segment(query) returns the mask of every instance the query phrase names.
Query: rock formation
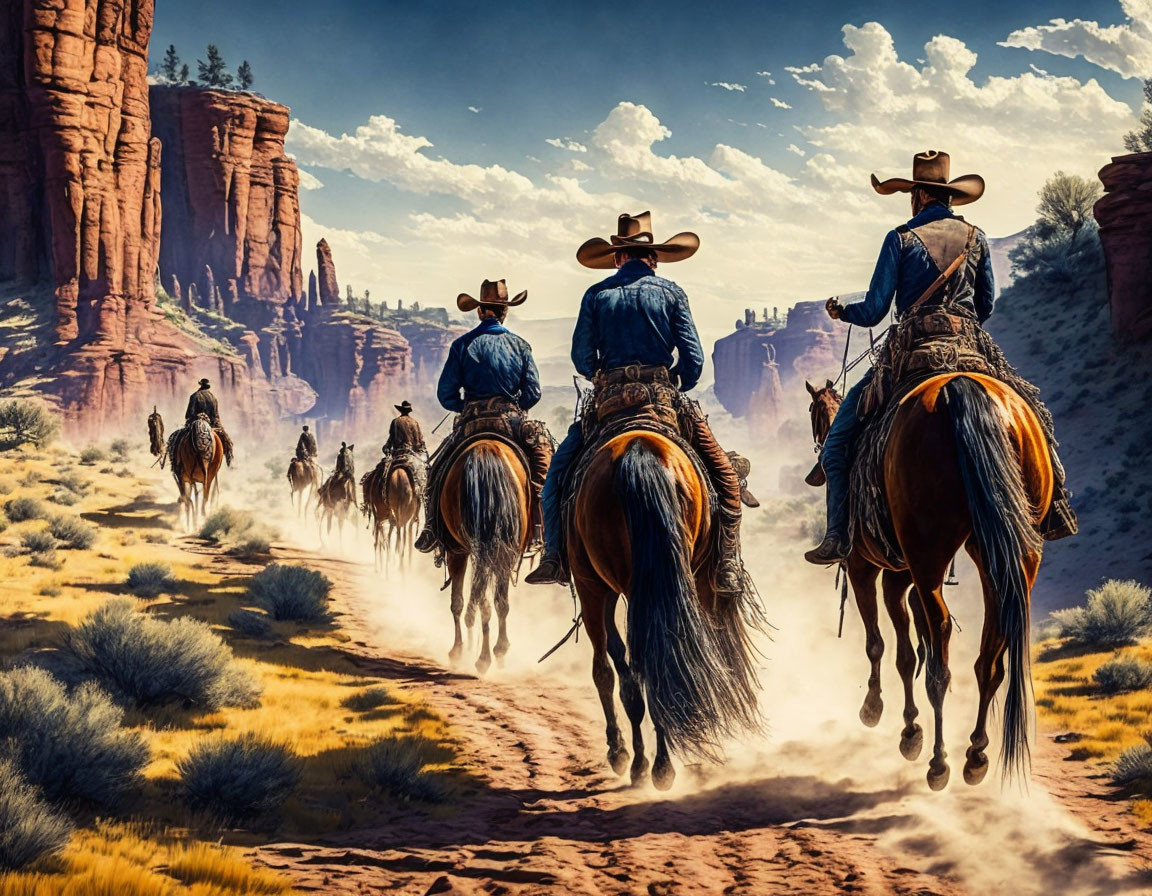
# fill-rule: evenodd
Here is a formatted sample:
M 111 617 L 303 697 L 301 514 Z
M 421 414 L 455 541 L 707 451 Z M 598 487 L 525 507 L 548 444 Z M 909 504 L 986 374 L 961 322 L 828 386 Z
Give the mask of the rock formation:
M 339 305 L 341 300 L 331 250 L 325 239 L 321 239 L 316 246 L 317 264 L 318 297 L 320 305 Z
M 1152 337 L 1152 151 L 1116 157 L 1100 171 L 1099 176 L 1105 188 L 1105 195 L 1096 203 L 1094 211 L 1106 257 L 1113 333 L 1121 341 L 1137 341 Z
M 750 309 L 738 324 L 735 332 L 717 341 L 713 353 L 716 396 L 723 406 L 736 417 L 747 417 L 761 428 L 784 415 L 782 408 L 803 400 L 796 390 L 803 379 L 820 380 L 837 375 L 841 365 L 845 327 L 837 332 L 835 323 L 826 316 L 823 302 L 799 302 L 788 312 L 786 322 L 775 317 L 758 319 Z M 858 346 L 861 352 L 868 345 L 865 335 Z
M 200 280 L 207 265 L 226 296 L 233 281 L 238 300 L 280 304 L 295 300 L 302 289 L 301 239 L 297 165 L 283 151 L 289 120 L 289 108 L 250 93 L 197 88 L 153 85 L 149 90 L 153 131 L 165 147 L 161 165 L 164 212 L 164 238 L 159 251 L 162 276 L 176 275 L 183 281 Z

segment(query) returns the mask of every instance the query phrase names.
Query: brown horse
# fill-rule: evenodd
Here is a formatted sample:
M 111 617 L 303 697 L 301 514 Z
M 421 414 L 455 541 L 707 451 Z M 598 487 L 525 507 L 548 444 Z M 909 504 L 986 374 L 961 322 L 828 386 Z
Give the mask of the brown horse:
M 391 548 L 394 537 L 400 568 L 411 562 L 421 503 L 410 470 L 404 464 L 391 465 L 386 482 L 380 482 L 381 472 L 378 467 L 362 479 L 362 508 L 373 532 L 376 563 L 377 570 L 386 570 L 386 553 Z
M 444 525 L 457 547 L 447 552 L 446 561 L 451 587 L 451 607 L 455 628 L 454 643 L 449 655 L 452 662 L 458 662 L 463 650 L 460 616 L 464 608 L 463 590 L 469 562 L 472 567 L 470 594 L 465 618 L 470 640 L 477 610 L 481 618 L 482 646 L 475 668 L 482 674 L 490 667 L 493 654 L 500 663 L 509 649 L 506 623 L 509 607 L 509 588 L 529 539 L 530 480 L 527 465 L 512 447 L 496 439 L 478 439 L 458 455 L 445 475 L 439 501 L 439 507 Z M 498 636 L 494 649 L 490 649 L 489 630 L 492 608 L 488 598 L 491 586 L 498 622 Z
M 292 505 L 298 510 L 298 516 L 303 516 L 321 486 L 321 470 L 314 460 L 305 460 L 294 457 L 290 462 L 287 472 L 287 478 L 290 484 Z M 305 498 L 304 491 L 309 492 Z
M 750 582 L 744 595 L 717 597 L 712 586 L 715 558 L 708 488 L 700 472 L 680 447 L 660 434 L 637 430 L 616 436 L 596 452 L 578 489 L 568 535 L 571 570 L 593 651 L 592 674 L 607 720 L 608 762 L 618 775 L 628 767 L 629 755 L 616 715 L 611 660 L 620 679 L 620 697 L 631 724 L 634 755 L 631 766 L 631 780 L 637 784 L 648 771 L 641 725 L 647 701 L 655 729 L 657 748 L 651 777 L 656 788 L 669 789 L 675 777 L 669 750 L 710 758 L 718 756 L 721 739 L 742 729 L 758 727 L 757 683 L 747 626 L 752 595 Z M 627 597 L 627 648 L 615 621 L 619 596 Z
M 338 534 L 341 544 L 344 524 L 357 509 L 354 477 L 339 470 L 332 473 L 320 487 L 317 493 L 318 498 L 317 509 L 318 522 L 323 532 L 326 524 L 326 533 L 330 536 L 333 522 L 337 524 Z
M 909 583 L 916 587 L 911 603 L 927 649 L 926 690 L 935 714 L 934 748 L 926 779 L 933 790 L 943 789 L 950 775 L 943 742 L 943 702 L 950 683 L 949 651 L 952 622 L 942 591 L 948 565 L 963 546 L 979 570 L 985 605 L 984 625 L 975 669 L 979 693 L 977 716 L 966 757 L 964 779 L 977 785 L 987 773 L 987 716 L 993 696 L 1007 676 L 1001 758 L 1006 775 L 1024 769 L 1028 758 L 1030 593 L 1039 568 L 1042 542 L 1035 528 L 1052 497 L 1053 475 L 1047 442 L 1039 420 L 1027 403 L 1004 383 L 979 373 L 946 373 L 927 379 L 901 399 L 884 452 L 884 489 L 897 542 L 906 564 L 895 567 L 869 534 L 858 531 L 847 566 L 868 635 L 868 653 L 874 668 L 861 718 L 874 724 L 881 712 L 878 663 L 884 647 L 876 627 L 876 577 L 885 569 L 884 596 L 899 635 L 897 664 L 905 681 L 906 703 L 902 749 L 914 738 L 910 682 L 914 665 L 903 602 Z M 826 433 L 840 401 L 811 387 L 814 430 Z
M 207 515 L 209 502 L 218 492 L 217 476 L 224 460 L 223 444 L 204 415 L 200 415 L 170 436 L 167 448 L 167 455 L 171 463 L 172 473 L 179 489 L 178 507 L 184 511 L 188 529 L 193 529 L 201 516 Z

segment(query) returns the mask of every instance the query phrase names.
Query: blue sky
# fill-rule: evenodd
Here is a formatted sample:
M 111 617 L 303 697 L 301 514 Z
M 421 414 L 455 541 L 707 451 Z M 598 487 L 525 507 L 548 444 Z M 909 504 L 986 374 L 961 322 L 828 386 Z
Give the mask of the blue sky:
M 151 50 L 156 61 L 171 42 L 193 69 L 207 42 L 217 43 L 230 64 L 251 61 L 258 91 L 291 107 L 295 122 L 289 148 L 321 187 L 303 193 L 307 234 L 331 236 L 341 277 L 384 294 L 432 299 L 467 288 L 484 270 L 558 295 L 540 316 L 571 312 L 589 275 L 570 260 L 583 238 L 607 232 L 622 202 L 654 207 L 658 230 L 697 229 L 712 251 L 690 270 L 727 321 L 745 301 L 777 303 L 860 286 L 885 230 L 904 219 L 904 204 L 868 196 L 865 167 L 896 175 L 922 141 L 953 152 L 958 174 L 975 169 L 989 177 L 989 198 L 971 217 L 996 236 L 1028 224 L 1037 186 L 1059 165 L 1089 176 L 1121 148 L 1119 138 L 1140 100 L 1139 80 L 1125 75 L 1124 55 L 1139 55 L 1152 21 L 1152 0 L 947 4 L 910 6 L 906 2 L 772 4 L 766 2 L 649 4 L 490 2 L 389 3 L 202 0 L 196 4 L 159 0 Z M 841 247 L 842 264 L 831 268 L 818 242 Z M 357 138 L 373 115 L 386 119 Z M 1007 165 L 1005 153 L 1031 159 Z M 817 72 L 788 72 L 816 63 Z

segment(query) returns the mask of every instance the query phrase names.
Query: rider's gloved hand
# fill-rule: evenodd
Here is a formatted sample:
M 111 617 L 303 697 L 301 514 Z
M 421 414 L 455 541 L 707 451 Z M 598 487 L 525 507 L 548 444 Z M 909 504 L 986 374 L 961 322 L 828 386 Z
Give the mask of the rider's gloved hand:
M 843 309 L 843 307 L 835 296 L 827 300 L 825 307 L 829 317 L 834 320 L 839 320 Z

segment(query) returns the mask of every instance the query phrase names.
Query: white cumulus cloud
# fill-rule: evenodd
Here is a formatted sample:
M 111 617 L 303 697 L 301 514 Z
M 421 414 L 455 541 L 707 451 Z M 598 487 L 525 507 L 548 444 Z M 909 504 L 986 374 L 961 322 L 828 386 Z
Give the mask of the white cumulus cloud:
M 747 85 L 729 82 L 706 82 L 709 86 L 721 88 L 728 91 L 741 92 L 745 92 L 747 89 Z
M 305 170 L 299 169 L 299 186 L 301 190 L 315 190 L 323 188 L 323 184 L 316 176 Z
M 547 138 L 544 142 L 554 147 L 567 150 L 572 152 L 587 153 L 587 146 L 576 141 L 566 138 Z
M 1141 78 L 1152 77 L 1152 0 L 1121 0 L 1121 5 L 1128 19 L 1127 24 L 1106 26 L 1090 20 L 1054 18 L 1046 25 L 1031 26 L 1014 31 L 1000 43 L 1001 46 L 1040 51 L 1071 58 L 1081 57 L 1098 66 L 1115 72 L 1126 78 Z
M 791 109 L 792 107 L 790 104 L 775 97 L 771 97 L 770 101 L 774 107 L 782 109 Z

